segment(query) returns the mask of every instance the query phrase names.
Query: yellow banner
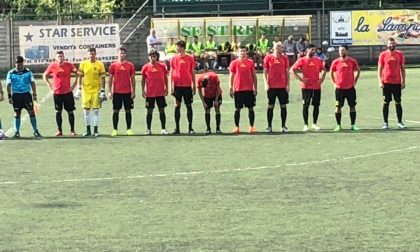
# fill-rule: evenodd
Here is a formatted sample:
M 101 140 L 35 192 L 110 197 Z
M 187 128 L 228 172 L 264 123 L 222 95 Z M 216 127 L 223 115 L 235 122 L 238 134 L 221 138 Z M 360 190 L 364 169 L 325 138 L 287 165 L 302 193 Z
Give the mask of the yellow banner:
M 362 46 L 367 45 L 384 45 L 389 37 L 395 38 L 398 44 L 420 44 L 420 10 L 380 10 L 376 11 L 352 11 L 352 45 L 358 45 Z

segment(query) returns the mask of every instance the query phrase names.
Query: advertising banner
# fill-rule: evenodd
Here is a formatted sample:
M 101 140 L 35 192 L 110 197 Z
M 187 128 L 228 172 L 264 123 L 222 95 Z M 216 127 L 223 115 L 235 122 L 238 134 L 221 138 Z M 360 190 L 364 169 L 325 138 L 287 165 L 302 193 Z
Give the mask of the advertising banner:
M 343 43 L 359 46 L 376 45 L 384 45 L 389 37 L 393 37 L 397 42 L 399 44 L 407 44 L 411 45 L 416 44 L 420 44 L 420 10 L 371 10 L 369 11 L 358 11 L 336 12 L 331 12 L 330 15 L 331 20 L 330 27 L 331 41 L 332 45 L 337 45 Z
M 109 62 L 117 60 L 117 50 L 120 45 L 119 28 L 119 24 L 91 24 L 87 25 L 56 25 L 34 26 L 19 26 L 19 39 L 20 53 L 24 58 L 26 64 L 47 64 L 53 61 L 57 51 L 63 51 L 67 60 L 76 63 L 81 62 L 88 54 L 88 49 L 92 47 L 96 48 L 98 59 L 104 62 Z
M 217 43 L 232 41 L 233 36 L 237 36 L 241 44 L 254 43 L 260 38 L 261 34 L 265 34 L 267 38 L 271 41 L 275 35 L 279 35 L 282 39 L 291 34 L 297 36 L 296 39 L 300 36 L 306 36 L 310 39 L 310 20 L 311 16 L 305 15 L 301 16 L 272 16 L 250 17 L 233 17 L 191 18 L 184 18 L 180 19 L 174 18 L 156 18 L 152 19 L 152 27 L 154 27 L 159 38 L 165 44 L 169 35 L 176 39 L 180 39 L 185 36 L 192 37 L 196 35 L 203 44 L 209 34 L 213 34 Z

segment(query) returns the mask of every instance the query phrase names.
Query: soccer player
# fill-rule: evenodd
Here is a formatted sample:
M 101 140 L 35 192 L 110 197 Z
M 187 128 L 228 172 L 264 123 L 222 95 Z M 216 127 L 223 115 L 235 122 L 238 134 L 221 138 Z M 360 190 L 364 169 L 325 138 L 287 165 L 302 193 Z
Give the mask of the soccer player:
M 331 80 L 335 87 L 336 105 L 335 115 L 337 124 L 335 131 L 341 131 L 341 118 L 342 116 L 341 109 L 344 105 L 346 98 L 350 108 L 351 130 L 353 131 L 357 131 L 360 129 L 355 126 L 356 116 L 356 92 L 355 87 L 357 82 L 360 75 L 360 70 L 359 66 L 357 62 L 354 58 L 348 56 L 348 45 L 341 45 L 339 48 L 339 53 L 340 57 L 334 60 L 331 65 L 330 74 Z
M 317 124 L 319 114 L 319 110 L 321 95 L 321 86 L 325 78 L 326 72 L 325 67 L 323 63 L 319 58 L 315 58 L 314 55 L 316 50 L 316 46 L 312 44 L 309 44 L 304 57 L 299 58 L 291 68 L 290 73 L 294 75 L 301 83 L 302 92 L 303 108 L 303 114 L 304 124 L 303 131 L 309 131 L 308 123 L 309 111 L 309 107 L 312 103 L 313 109 L 313 120 L 312 129 L 317 131 L 321 129 Z M 302 76 L 298 75 L 298 71 L 302 71 Z M 322 77 L 320 79 L 320 73 L 322 73 Z
M 104 65 L 102 62 L 96 59 L 96 49 L 91 47 L 88 51 L 88 59 L 81 62 L 78 73 L 78 89 L 76 92 L 76 98 L 79 98 L 81 92 L 82 102 L 82 106 L 84 110 L 85 121 L 86 127 L 86 131 L 82 136 L 91 136 L 91 111 L 93 115 L 94 136 L 99 136 L 98 128 L 99 126 L 99 111 L 102 102 L 106 100 L 105 87 L 105 73 L 106 73 Z
M 249 133 L 255 133 L 256 129 L 254 126 L 255 116 L 254 107 L 256 102 L 257 90 L 257 79 L 254 64 L 252 60 L 247 57 L 247 51 L 244 46 L 240 46 L 239 51 L 239 58 L 231 62 L 229 69 L 230 69 L 229 83 L 230 85 L 230 93 L 231 97 L 234 97 L 236 110 L 234 115 L 235 127 L 233 130 L 234 135 L 240 132 L 239 124 L 240 120 L 240 111 L 244 106 L 248 108 L 249 126 Z
M 70 126 L 70 136 L 76 136 L 75 127 L 75 118 L 74 113 L 75 107 L 75 103 L 73 95 L 73 91 L 77 84 L 77 77 L 71 86 L 71 76 L 73 72 L 77 74 L 77 70 L 73 64 L 67 61 L 65 61 L 65 57 L 63 51 L 56 51 L 56 57 L 55 62 L 51 63 L 46 70 L 43 75 L 43 79 L 53 93 L 56 115 L 57 132 L 56 132 L 55 136 L 63 136 L 62 123 L 62 111 L 64 107 L 68 114 L 68 118 Z M 51 83 L 49 78 L 52 74 L 53 79 L 53 83 Z
M 272 54 L 267 55 L 264 60 L 264 69 L 263 74 L 265 86 L 267 93 L 268 100 L 267 117 L 268 126 L 266 130 L 268 133 L 272 132 L 272 128 L 273 112 L 276 100 L 276 97 L 279 101 L 281 110 L 281 120 L 282 126 L 281 131 L 286 133 L 289 130 L 286 126 L 287 112 L 287 105 L 289 101 L 290 80 L 289 67 L 289 61 L 287 56 L 283 54 L 283 46 L 282 42 L 278 42 L 274 46 L 274 50 Z
M 187 109 L 187 115 L 189 126 L 188 133 L 193 134 L 195 133 L 192 127 L 193 113 L 192 107 L 193 97 L 196 91 L 195 76 L 194 67 L 195 69 L 195 64 L 194 57 L 185 53 L 185 48 L 186 44 L 185 41 L 178 41 L 176 44 L 178 54 L 174 56 L 171 62 L 171 93 L 175 98 L 175 110 L 174 115 L 175 119 L 176 127 L 173 134 L 180 134 L 180 129 L 179 125 L 180 117 L 180 111 L 182 99 L 183 99 Z
M 132 120 L 132 115 L 131 111 L 134 107 L 134 100 L 136 96 L 135 68 L 134 64 L 126 60 L 127 52 L 125 48 L 122 47 L 118 49 L 118 61 L 112 63 L 109 68 L 109 78 L 108 82 L 109 94 L 109 98 L 112 99 L 113 107 L 113 114 L 112 118 L 113 126 L 113 130 L 110 136 L 117 136 L 118 134 L 119 112 L 124 104 L 126 126 L 126 135 L 128 136 L 135 135 L 131 128 Z
M 0 120 L 0 140 L 5 139 L 3 138 L 7 138 L 6 137 L 3 130 L 1 121 L 1 117 Z M 0 83 L 0 102 L 4 100 L 4 94 L 1 82 Z
M 395 102 L 397 118 L 398 122 L 397 126 L 401 129 L 406 128 L 402 120 L 403 112 L 401 101 L 401 95 L 402 91 L 405 87 L 405 79 L 406 75 L 405 68 L 405 58 L 403 52 L 396 50 L 396 42 L 394 38 L 390 37 L 387 41 L 387 50 L 383 52 L 379 55 L 378 66 L 378 74 L 379 86 L 383 91 L 383 97 L 384 101 L 383 108 L 383 115 L 384 123 L 382 129 L 388 129 L 389 127 L 388 123 L 389 105 L 393 98 Z
M 208 71 L 205 69 L 202 75 L 198 78 L 197 83 L 198 92 L 202 102 L 205 112 L 205 120 L 207 128 L 206 130 L 206 134 L 212 134 L 210 124 L 211 120 L 210 113 L 211 108 L 214 106 L 215 110 L 216 124 L 216 133 L 221 133 L 220 125 L 221 121 L 220 106 L 222 103 L 222 91 L 220 87 L 220 81 L 217 74 L 212 71 Z
M 15 112 L 15 117 L 14 122 L 15 126 L 15 130 L 14 138 L 20 138 L 21 114 L 22 109 L 26 109 L 29 115 L 33 131 L 33 135 L 37 138 L 42 137 L 37 127 L 37 122 L 34 110 L 34 101 L 37 102 L 37 91 L 33 75 L 29 69 L 24 67 L 24 60 L 22 56 L 17 56 L 15 62 L 15 68 L 11 70 L 7 74 L 6 81 L 9 103 L 12 104 Z
M 165 66 L 158 61 L 159 53 L 153 50 L 149 52 L 149 63 L 144 65 L 141 70 L 142 74 L 142 95 L 146 100 L 146 104 L 147 114 L 146 118 L 147 126 L 146 134 L 151 136 L 151 127 L 153 112 L 156 103 L 158 107 L 160 116 L 161 128 L 161 135 L 166 135 L 169 133 L 166 129 L 166 117 L 164 108 L 167 106 L 165 96 L 168 95 L 168 83 L 167 70 Z

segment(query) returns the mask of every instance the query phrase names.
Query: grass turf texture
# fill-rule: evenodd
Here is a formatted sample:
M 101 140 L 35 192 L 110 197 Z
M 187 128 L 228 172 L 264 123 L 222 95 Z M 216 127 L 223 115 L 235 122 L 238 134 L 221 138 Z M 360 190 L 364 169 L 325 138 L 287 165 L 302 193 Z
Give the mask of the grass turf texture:
M 407 74 L 407 87 L 403 93 L 403 107 L 407 130 L 397 130 L 394 105 L 390 105 L 390 130 L 380 130 L 382 97 L 374 71 L 363 71 L 358 86 L 357 124 L 362 130 L 356 133 L 349 132 L 348 106 L 343 108 L 343 131 L 335 134 L 334 93 L 328 77 L 323 87 L 319 123 L 323 130 L 318 133 L 302 133 L 301 99 L 298 83 L 293 79 L 288 115 L 289 134 L 229 135 L 233 125 L 233 100 L 228 96 L 227 75 L 220 75 L 223 84 L 222 128 L 224 135 L 139 136 L 110 138 L 112 109 L 110 102 L 105 103 L 101 113 L 100 133 L 105 136 L 97 138 L 55 138 L 55 114 L 51 97 L 41 104 L 38 122 L 40 131 L 45 137 L 40 140 L 32 140 L 29 120 L 23 122 L 21 134 L 30 139 L 0 141 L 0 251 L 417 251 L 420 246 L 419 234 L 420 202 L 419 149 L 418 136 L 419 132 L 418 94 L 416 73 L 419 69 L 408 69 Z M 256 109 L 256 126 L 261 132 L 266 126 L 266 100 L 261 73 L 259 74 L 259 92 Z M 141 134 L 145 129 L 144 99 L 137 97 L 133 118 L 133 130 Z M 205 131 L 204 115 L 201 103 L 196 95 L 194 106 L 194 128 L 199 134 Z M 0 113 L 4 130 L 12 127 L 12 107 L 3 101 L 0 105 Z M 85 130 L 82 111 L 79 102 L 76 113 L 76 128 L 79 135 Z M 173 129 L 173 101 L 168 97 L 167 118 L 168 131 Z M 280 131 L 279 106 L 275 106 L 274 131 Z M 187 132 L 186 109 L 182 106 L 181 131 Z M 159 120 L 156 108 L 152 129 L 154 133 L 160 133 Z M 241 129 L 247 130 L 247 113 L 244 109 L 241 114 Z M 47 94 L 47 88 L 38 80 L 40 98 Z M 120 113 L 120 133 L 125 132 L 124 114 Z M 63 112 L 64 130 L 68 135 L 67 115 Z

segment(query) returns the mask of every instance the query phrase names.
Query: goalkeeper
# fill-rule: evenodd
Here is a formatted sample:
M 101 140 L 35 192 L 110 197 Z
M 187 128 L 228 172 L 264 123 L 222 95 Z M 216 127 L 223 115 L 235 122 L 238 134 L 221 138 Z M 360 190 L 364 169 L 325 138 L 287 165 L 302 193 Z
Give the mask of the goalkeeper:
M 96 59 L 96 49 L 91 47 L 88 51 L 88 59 L 81 62 L 78 73 L 78 89 L 75 94 L 75 99 L 82 97 L 82 106 L 84 110 L 85 121 L 86 125 L 86 131 L 83 136 L 92 136 L 91 127 L 91 112 L 93 115 L 93 135 L 97 137 L 99 134 L 98 130 L 99 122 L 99 110 L 103 101 L 106 101 L 105 86 L 105 69 L 104 64 L 100 61 Z

